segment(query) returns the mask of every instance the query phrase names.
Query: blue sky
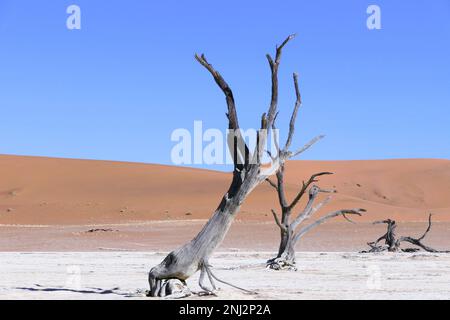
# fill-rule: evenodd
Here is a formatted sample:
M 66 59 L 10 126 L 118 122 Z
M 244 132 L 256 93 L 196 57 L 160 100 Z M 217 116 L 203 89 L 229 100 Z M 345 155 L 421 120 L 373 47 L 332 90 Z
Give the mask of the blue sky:
M 304 103 L 298 119 L 294 145 L 301 145 L 317 134 L 325 134 L 326 138 L 303 155 L 303 159 L 323 159 L 450 158 L 450 0 L 403 0 L 283 1 L 173 1 L 38 0 L 0 0 L 0 154 L 12 154 L 146 162 L 171 164 L 170 152 L 175 143 L 170 140 L 171 131 L 178 128 L 192 129 L 194 120 L 202 120 L 204 128 L 227 128 L 224 98 L 210 76 L 193 58 L 195 52 L 204 53 L 230 84 L 234 92 L 242 128 L 258 127 L 261 112 L 267 109 L 270 97 L 270 76 L 265 54 L 273 53 L 275 45 L 291 33 L 297 33 L 297 38 L 285 48 L 280 73 L 279 128 L 286 128 L 294 100 L 291 72 L 298 71 Z M 66 8 L 72 4 L 80 5 L 82 30 L 66 29 Z M 366 9 L 372 3 L 381 7 L 382 30 L 368 30 Z M 207 166 L 212 169 L 228 169 L 221 166 Z

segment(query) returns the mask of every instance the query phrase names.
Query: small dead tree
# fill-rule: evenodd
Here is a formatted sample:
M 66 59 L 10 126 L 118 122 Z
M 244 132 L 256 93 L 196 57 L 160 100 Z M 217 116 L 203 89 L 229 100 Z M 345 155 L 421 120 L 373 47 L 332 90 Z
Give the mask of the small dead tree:
M 270 67 L 272 84 L 270 105 L 267 112 L 262 115 L 260 129 L 258 133 L 255 149 L 251 153 L 241 134 L 232 90 L 218 71 L 209 63 L 204 55 L 195 55 L 196 60 L 212 75 L 216 83 L 225 95 L 228 110 L 227 115 L 229 132 L 227 137 L 228 147 L 233 157 L 234 167 L 231 184 L 212 216 L 195 238 L 180 248 L 168 254 L 162 262 L 150 270 L 148 279 L 150 288 L 148 295 L 153 297 L 170 295 L 174 298 L 190 294 L 184 281 L 200 270 L 200 277 L 199 284 L 206 294 L 214 291 L 216 287 L 213 279 L 220 281 L 210 270 L 209 259 L 213 252 L 224 238 L 234 218 L 238 212 L 243 202 L 255 187 L 277 172 L 281 165 L 294 154 L 284 153 L 271 157 L 271 162 L 268 166 L 262 164 L 264 149 L 267 139 L 268 131 L 274 127 L 274 122 L 277 114 L 278 96 L 278 71 L 283 47 L 295 36 L 291 34 L 281 45 L 277 46 L 275 56 L 266 55 Z M 210 288 L 205 282 L 206 275 L 210 283 Z
M 300 228 L 301 224 L 307 220 L 324 205 L 330 201 L 331 197 L 328 197 L 314 206 L 314 203 L 320 193 L 332 193 L 336 190 L 326 190 L 312 184 L 318 181 L 317 177 L 333 174 L 330 172 L 321 172 L 312 175 L 306 183 L 303 180 L 302 187 L 292 202 L 288 202 L 285 192 L 284 177 L 285 167 L 284 162 L 276 174 L 277 179 L 276 183 L 268 178 L 265 180 L 277 191 L 281 212 L 281 221 L 277 213 L 272 209 L 271 211 L 275 221 L 280 230 L 280 242 L 277 256 L 267 261 L 267 267 L 276 270 L 286 269 L 291 270 L 296 270 L 295 263 L 295 246 L 299 239 L 312 229 L 330 219 L 340 216 L 351 222 L 347 215 L 356 215 L 360 216 L 365 210 L 360 208 L 354 209 L 345 209 L 334 211 L 323 216 L 315 221 Z M 308 192 L 308 201 L 305 207 L 292 219 L 291 214 L 300 200 Z M 285 147 L 280 151 L 282 154 L 288 152 L 291 137 L 288 137 Z
M 365 253 L 370 253 L 387 251 L 390 252 L 415 252 L 421 250 L 418 248 L 409 248 L 401 249 L 400 247 L 402 242 L 407 242 L 414 245 L 419 247 L 428 252 L 450 252 L 448 251 L 440 251 L 430 247 L 422 243 L 422 241 L 426 236 L 431 229 L 432 223 L 431 218 L 433 214 L 429 214 L 428 221 L 428 226 L 426 230 L 423 235 L 418 238 L 414 238 L 409 236 L 403 236 L 397 237 L 396 232 L 397 225 L 395 220 L 388 219 L 380 221 L 376 221 L 372 224 L 381 224 L 383 223 L 387 225 L 387 231 L 384 235 L 379 238 L 374 242 L 367 243 L 371 248 L 370 250 L 361 252 Z M 384 244 L 380 245 L 379 242 L 384 240 Z

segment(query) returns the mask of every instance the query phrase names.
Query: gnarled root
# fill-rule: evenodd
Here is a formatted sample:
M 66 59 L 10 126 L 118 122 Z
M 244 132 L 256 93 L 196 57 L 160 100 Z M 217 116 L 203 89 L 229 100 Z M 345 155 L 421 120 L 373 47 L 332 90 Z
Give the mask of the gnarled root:
M 160 264 L 150 270 L 149 275 L 149 283 L 150 289 L 147 293 L 147 296 L 152 297 L 179 298 L 189 297 L 191 294 L 204 295 L 216 295 L 215 293 L 218 289 L 215 284 L 214 280 L 230 286 L 250 294 L 257 294 L 255 292 L 242 288 L 220 279 L 212 272 L 211 267 L 207 261 L 204 261 L 198 264 L 198 268 L 201 271 L 199 281 L 199 286 L 203 291 L 194 293 L 189 290 L 184 279 L 188 279 L 188 274 L 182 272 L 175 268 L 176 264 L 173 264 L 175 260 L 172 254 L 168 254 L 170 255 Z M 210 287 L 206 281 L 206 277 L 209 281 Z M 183 270 L 191 269 L 189 267 Z M 178 270 L 178 272 L 174 272 L 174 270 Z
M 280 270 L 297 271 L 297 269 L 295 265 L 295 261 L 285 259 L 281 257 L 277 257 L 279 258 L 274 258 L 267 261 L 266 269 L 270 269 L 275 270 Z
M 212 272 L 210 268 L 210 265 L 206 263 L 206 264 L 203 265 L 211 283 L 215 291 L 216 289 L 213 279 L 217 280 L 217 281 L 242 291 L 249 294 L 257 294 L 257 292 L 249 290 L 243 288 L 230 283 L 223 280 L 219 278 L 213 273 Z
M 147 296 L 154 297 L 158 297 L 179 298 L 191 295 L 191 293 L 186 284 L 185 280 L 198 270 L 198 264 L 191 259 L 187 259 L 187 255 L 179 252 L 170 252 L 161 263 L 151 269 L 148 276 L 149 287 L 150 289 L 147 294 Z
M 398 247 L 398 246 L 391 247 L 385 244 L 383 245 L 378 245 L 377 242 L 368 242 L 367 245 L 371 247 L 369 250 L 363 250 L 359 252 L 362 253 L 371 253 L 390 252 L 397 252 L 401 250 Z
M 153 291 L 153 295 L 151 290 L 147 291 L 147 296 L 156 297 L 174 298 L 173 299 L 188 297 L 192 294 L 185 282 L 178 279 L 165 279 L 161 280 L 156 280 L 156 285 L 158 290 Z

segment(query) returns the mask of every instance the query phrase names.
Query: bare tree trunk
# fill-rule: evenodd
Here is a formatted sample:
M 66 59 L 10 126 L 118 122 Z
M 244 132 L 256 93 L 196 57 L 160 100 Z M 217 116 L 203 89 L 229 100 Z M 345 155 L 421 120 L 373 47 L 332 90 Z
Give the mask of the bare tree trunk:
M 294 234 L 293 230 L 289 227 L 288 226 L 286 231 L 281 231 L 281 235 L 280 244 L 277 256 L 277 258 L 283 257 L 285 260 L 289 261 L 294 262 L 295 258 L 294 245 Z
M 288 225 L 286 228 L 280 231 L 280 243 L 277 256 L 269 260 L 267 263 L 272 266 L 272 269 L 290 268 L 295 269 L 295 249 L 294 232 Z
M 251 154 L 241 135 L 232 91 L 220 74 L 209 64 L 204 55 L 195 55 L 196 60 L 209 71 L 217 84 L 225 95 L 228 108 L 227 114 L 230 132 L 228 138 L 228 144 L 234 163 L 233 179 L 227 193 L 223 197 L 218 207 L 208 222 L 194 239 L 180 248 L 172 252 L 158 265 L 152 268 L 149 273 L 149 296 L 164 296 L 169 295 L 178 297 L 190 294 L 184 282 L 197 271 L 201 270 L 199 285 L 208 294 L 216 289 L 213 279 L 220 280 L 210 271 L 209 260 L 211 255 L 224 238 L 235 216 L 239 212 L 240 206 L 253 189 L 271 175 L 277 172 L 279 167 L 291 155 L 279 154 L 273 158 L 269 167 L 262 167 L 261 163 L 267 138 L 267 131 L 272 128 L 277 113 L 278 95 L 278 69 L 281 57 L 282 49 L 294 36 L 290 35 L 276 50 L 275 60 L 268 54 L 267 58 L 271 69 L 272 87 L 272 93 L 270 105 L 268 111 L 262 115 L 261 126 L 255 150 Z M 205 276 L 208 276 L 211 288 L 204 283 Z

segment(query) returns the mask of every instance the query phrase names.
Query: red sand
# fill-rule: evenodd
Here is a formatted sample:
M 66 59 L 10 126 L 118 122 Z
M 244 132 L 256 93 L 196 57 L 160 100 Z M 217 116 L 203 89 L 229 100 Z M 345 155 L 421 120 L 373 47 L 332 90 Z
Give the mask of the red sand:
M 2 155 L 0 159 L 0 224 L 61 225 L 116 223 L 178 219 L 207 219 L 217 206 L 231 179 L 230 173 L 150 164 L 13 156 Z M 302 180 L 306 180 L 313 172 L 330 171 L 335 175 L 323 177 L 318 184 L 324 188 L 336 188 L 338 192 L 333 199 L 318 215 L 328 210 L 362 207 L 368 210 L 367 214 L 358 221 L 369 221 L 389 217 L 402 221 L 426 221 L 428 212 L 434 214 L 434 221 L 450 221 L 450 161 L 434 159 L 401 159 L 397 160 L 351 161 L 292 161 L 288 163 L 286 177 L 288 194 L 292 197 L 299 188 Z M 271 221 L 270 208 L 277 208 L 276 195 L 267 184 L 258 187 L 245 203 L 237 219 L 248 221 Z

